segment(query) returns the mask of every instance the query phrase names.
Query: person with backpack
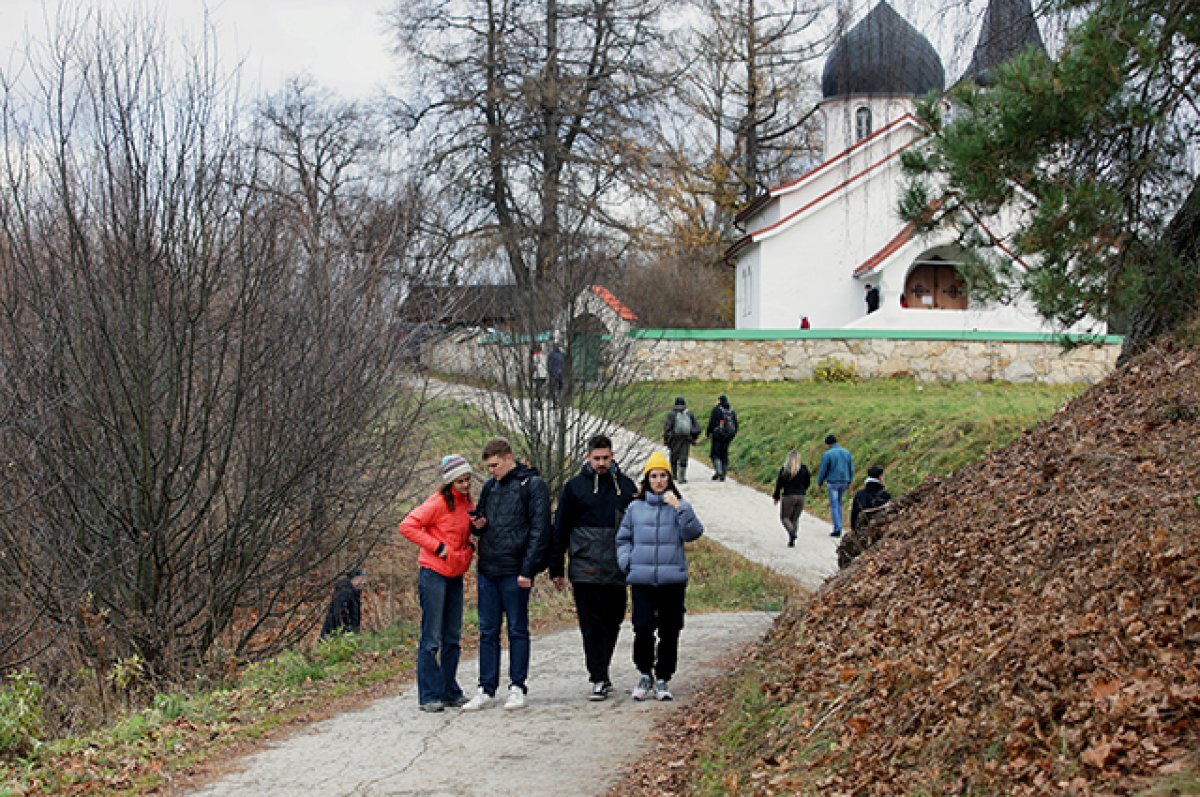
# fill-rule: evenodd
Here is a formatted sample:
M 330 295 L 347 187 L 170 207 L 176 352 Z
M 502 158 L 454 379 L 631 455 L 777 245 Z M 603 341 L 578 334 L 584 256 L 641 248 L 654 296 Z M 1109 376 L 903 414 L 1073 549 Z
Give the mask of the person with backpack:
M 686 474 L 691 445 L 698 441 L 700 428 L 695 416 L 686 406 L 685 397 L 676 397 L 673 409 L 667 413 L 663 428 L 663 439 L 670 452 L 670 465 L 674 473 L 678 474 L 677 481 L 682 484 L 687 483 Z
M 509 649 L 509 687 L 504 709 L 525 708 L 530 655 L 528 605 L 534 578 L 542 568 L 551 544 L 549 487 L 535 469 L 516 461 L 509 440 L 498 436 L 484 446 L 482 457 L 491 478 L 484 484 L 472 521 L 473 533 L 478 534 L 477 582 L 479 633 L 479 685 L 477 693 L 463 706 L 463 711 L 477 711 L 487 706 L 495 697 L 500 677 L 500 629 L 502 621 L 507 621 Z
M 471 498 L 472 470 L 467 460 L 453 453 L 441 459 L 440 470 L 442 486 L 400 522 L 399 532 L 419 547 L 418 595 L 421 611 L 420 637 L 417 656 L 418 709 L 427 712 L 441 712 L 446 707 L 463 707 L 468 701 L 457 680 L 457 670 L 460 657 L 463 610 L 464 575 L 470 566 L 474 552 L 474 544 L 471 539 L 471 512 L 475 508 Z
M 705 435 L 711 439 L 710 454 L 714 469 L 713 480 L 725 481 L 728 468 L 729 445 L 736 435 L 738 430 L 737 414 L 732 408 L 726 396 L 721 394 L 711 412 Z
M 803 510 L 807 491 L 810 485 L 810 472 L 801 460 L 799 450 L 794 448 L 789 452 L 777 476 L 773 494 L 774 503 L 779 506 L 782 498 L 780 513 L 781 522 L 788 534 L 788 547 L 794 547 L 797 536 L 799 520 Z

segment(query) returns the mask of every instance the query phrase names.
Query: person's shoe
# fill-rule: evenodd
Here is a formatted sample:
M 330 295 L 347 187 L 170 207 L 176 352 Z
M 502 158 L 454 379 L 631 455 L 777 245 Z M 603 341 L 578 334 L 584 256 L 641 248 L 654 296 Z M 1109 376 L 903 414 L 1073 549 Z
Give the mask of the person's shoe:
M 795 547 L 796 535 L 789 535 L 788 547 Z
M 604 682 L 593 682 L 591 685 L 591 691 L 589 697 L 590 701 L 598 702 L 605 700 L 608 696 L 611 689 L 611 684 Z
M 482 687 L 479 687 L 475 695 L 462 706 L 462 711 L 467 712 L 479 711 L 484 708 L 493 700 L 492 696 L 488 695 Z
M 684 484 L 688 483 L 686 478 L 681 476 L 678 481 L 680 484 Z
M 432 701 L 420 704 L 419 709 L 423 712 L 427 712 L 431 713 L 442 712 L 444 709 L 444 704 L 439 701 Z
M 641 701 L 646 699 L 654 689 L 654 680 L 650 674 L 642 674 L 630 694 L 634 700 Z
M 660 701 L 668 701 L 673 700 L 673 696 L 669 688 L 668 681 L 659 678 L 655 683 L 655 688 L 657 699 Z
M 831 532 L 830 536 L 836 538 L 841 537 L 843 533 L 839 530 L 834 530 L 836 531 Z
M 711 478 L 710 479 L 715 481 L 720 479 L 720 474 L 716 473 L 715 472 Z
M 461 708 L 468 704 L 470 701 L 465 694 L 459 694 L 458 696 L 449 700 L 444 703 L 445 706 L 453 708 Z
M 723 482 L 726 480 L 726 476 L 725 474 L 721 474 L 719 480 Z
M 527 701 L 525 692 L 521 687 L 514 685 L 510 685 L 508 695 L 503 707 L 506 709 L 521 709 L 527 707 Z

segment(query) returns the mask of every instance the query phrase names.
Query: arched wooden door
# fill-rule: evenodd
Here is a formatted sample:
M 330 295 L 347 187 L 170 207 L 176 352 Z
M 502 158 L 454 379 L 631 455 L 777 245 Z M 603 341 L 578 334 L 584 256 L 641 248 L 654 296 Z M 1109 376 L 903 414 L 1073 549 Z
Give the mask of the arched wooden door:
M 906 281 L 904 296 L 907 308 L 958 310 L 967 310 L 967 295 L 966 284 L 953 265 L 934 261 L 926 261 L 918 264 L 910 271 Z

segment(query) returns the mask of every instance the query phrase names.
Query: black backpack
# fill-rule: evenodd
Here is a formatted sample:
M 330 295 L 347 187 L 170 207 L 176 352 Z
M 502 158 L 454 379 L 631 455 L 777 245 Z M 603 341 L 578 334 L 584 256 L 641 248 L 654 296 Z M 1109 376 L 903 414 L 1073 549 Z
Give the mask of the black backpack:
M 717 426 L 713 433 L 716 438 L 727 440 L 732 440 L 736 435 L 738 430 L 736 417 L 731 408 L 725 407 L 721 407 L 721 417 Z

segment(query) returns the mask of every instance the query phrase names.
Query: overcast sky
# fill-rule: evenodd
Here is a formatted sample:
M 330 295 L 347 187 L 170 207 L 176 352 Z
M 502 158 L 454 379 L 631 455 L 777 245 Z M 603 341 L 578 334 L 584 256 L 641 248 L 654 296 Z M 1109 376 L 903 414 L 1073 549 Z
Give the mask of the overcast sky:
M 397 0 L 159 0 L 74 0 L 89 7 L 159 9 L 174 33 L 200 31 L 206 10 L 216 27 L 222 60 L 229 66 L 243 59 L 242 88 L 276 91 L 288 76 L 306 71 L 324 86 L 352 99 L 365 99 L 386 85 L 396 90 L 396 62 L 380 14 Z M 953 82 L 971 56 L 986 0 L 890 0 L 893 6 L 931 40 L 946 65 L 948 82 Z M 0 0 L 0 68 L 11 64 L 12 49 L 22 47 L 28 36 L 45 37 L 44 7 L 57 8 L 59 0 Z M 851 24 L 856 23 L 877 0 L 831 0 L 852 7 Z M 823 58 L 815 68 L 819 74 Z
M 307 71 L 321 84 L 355 100 L 367 97 L 393 77 L 396 61 L 389 51 L 389 44 L 379 12 L 391 6 L 391 0 L 163 0 L 159 3 L 130 0 L 90 0 L 89 7 L 159 9 L 174 33 L 201 30 L 206 9 L 216 28 L 221 57 L 228 65 L 244 60 L 242 76 L 244 87 L 275 91 L 289 75 Z M 8 65 L 14 48 L 23 48 L 29 34 L 39 40 L 45 36 L 44 14 L 58 7 L 56 0 L 0 0 L 0 39 L 3 43 L 0 64 Z

